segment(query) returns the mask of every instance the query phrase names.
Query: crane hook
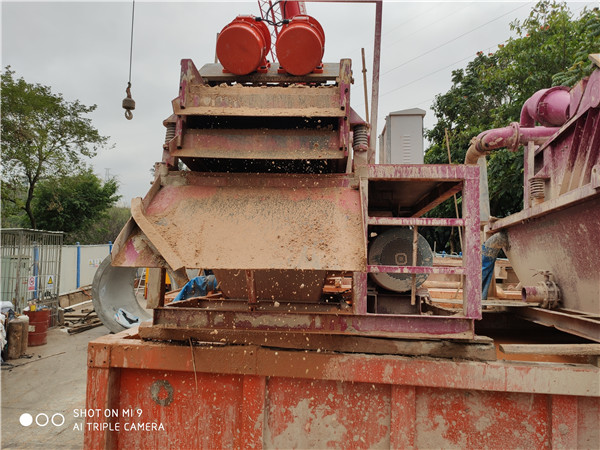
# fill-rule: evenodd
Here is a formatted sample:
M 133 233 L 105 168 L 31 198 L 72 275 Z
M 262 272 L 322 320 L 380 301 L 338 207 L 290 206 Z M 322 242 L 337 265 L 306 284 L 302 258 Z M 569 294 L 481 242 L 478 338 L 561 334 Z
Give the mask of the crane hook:
M 126 90 L 127 96 L 124 100 L 123 98 L 122 106 L 125 110 L 125 117 L 130 121 L 133 117 L 132 110 L 136 109 L 135 108 L 135 101 L 132 99 L 131 94 L 131 84 L 129 81 Z

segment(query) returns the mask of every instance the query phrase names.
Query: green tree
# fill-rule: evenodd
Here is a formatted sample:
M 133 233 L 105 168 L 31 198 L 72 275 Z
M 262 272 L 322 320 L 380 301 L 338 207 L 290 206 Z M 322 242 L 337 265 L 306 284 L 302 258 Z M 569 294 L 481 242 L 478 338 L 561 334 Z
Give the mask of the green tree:
M 453 163 L 462 163 L 471 138 L 488 129 L 507 126 L 511 122 L 518 121 L 523 103 L 538 90 L 558 84 L 573 85 L 582 77 L 591 73 L 592 65 L 587 63 L 587 55 L 600 49 L 600 9 L 583 10 L 578 19 L 574 19 L 565 4 L 543 0 L 537 3 L 524 21 L 514 21 L 510 26 L 515 36 L 499 46 L 497 52 L 486 54 L 480 52 L 466 67 L 452 72 L 452 86 L 448 92 L 437 96 L 432 107 L 437 120 L 436 125 L 425 133 L 431 144 L 425 155 L 425 163 L 448 163 L 444 130 L 448 130 Z M 517 152 L 500 151 L 492 153 L 488 158 L 488 168 L 491 214 L 500 218 L 522 210 L 523 178 L 523 149 Z M 457 235 L 450 237 L 449 230 L 430 230 L 429 239 L 437 239 L 437 249 L 459 248 Z M 454 216 L 454 206 L 452 202 L 444 202 L 432 215 Z
M 54 94 L 48 86 L 27 83 L 23 78 L 15 78 L 15 72 L 6 67 L 1 76 L 1 125 L 2 141 L 1 145 L 2 167 L 2 215 L 23 211 L 29 226 L 36 229 L 39 225 L 33 210 L 33 203 L 39 183 L 51 176 L 57 176 L 75 173 L 85 166 L 85 159 L 93 157 L 99 149 L 106 145 L 108 138 L 100 135 L 85 115 L 94 111 L 96 106 L 86 106 L 77 101 L 70 102 L 64 99 L 61 94 Z
M 86 229 L 91 228 L 100 220 L 106 217 L 106 213 L 120 197 L 117 193 L 118 184 L 114 178 L 102 183 L 100 178 L 93 173 L 90 168 L 75 175 L 51 178 L 38 182 L 37 193 L 32 206 L 33 213 L 40 228 L 52 231 L 64 231 L 66 235 L 65 241 L 70 244 L 76 240 L 71 237 L 78 233 L 85 233 Z
M 104 244 L 110 241 L 113 243 L 131 215 L 129 207 L 120 206 L 111 206 L 102 217 L 86 227 L 69 234 L 66 238 L 71 242 L 79 242 L 82 244 Z
M 594 65 L 589 59 L 590 52 L 597 53 L 600 49 L 600 10 L 596 8 L 592 10 L 585 10 L 580 19 L 575 22 L 574 36 L 576 36 L 576 45 L 572 46 L 574 51 L 572 61 L 572 65 L 566 70 L 555 74 L 552 79 L 553 85 L 563 85 L 572 86 L 576 84 L 579 80 L 593 71 Z

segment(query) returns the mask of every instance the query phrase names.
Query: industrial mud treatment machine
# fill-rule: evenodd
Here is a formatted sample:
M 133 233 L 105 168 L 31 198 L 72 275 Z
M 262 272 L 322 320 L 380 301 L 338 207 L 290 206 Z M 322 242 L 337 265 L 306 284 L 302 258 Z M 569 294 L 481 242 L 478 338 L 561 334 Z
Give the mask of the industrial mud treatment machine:
M 119 309 L 134 317 L 145 317 L 134 297 L 131 273 L 138 267 L 161 268 L 180 284 L 185 283 L 190 269 L 212 270 L 219 283 L 221 295 L 165 304 L 163 294 L 153 307 L 152 325 L 139 330 L 143 337 L 157 339 L 209 339 L 216 329 L 250 341 L 278 332 L 293 340 L 294 333 L 391 337 L 473 339 L 475 320 L 480 318 L 481 293 L 478 178 L 478 167 L 463 165 L 375 165 L 372 128 L 350 106 L 352 78 L 351 60 L 343 59 L 338 63 L 322 63 L 325 35 L 316 19 L 299 13 L 285 21 L 275 42 L 279 62 L 271 65 L 266 59 L 272 43 L 265 22 L 252 16 L 239 16 L 224 28 L 216 42 L 220 63 L 204 65 L 199 71 L 190 59 L 182 59 L 179 95 L 172 101 L 173 113 L 164 123 L 167 130 L 162 159 L 156 166 L 154 183 L 145 198 L 132 200 L 132 216 L 114 244 L 110 264 L 107 260 L 96 276 L 95 289 L 104 320 L 114 332 L 124 328 L 113 319 Z M 432 225 L 464 228 L 463 266 L 432 266 L 433 252 L 418 229 Z M 450 314 L 431 305 L 422 284 L 431 273 L 461 275 L 464 287 L 463 312 Z M 464 210 L 461 218 L 423 217 L 427 212 L 461 190 Z
M 94 284 L 94 306 L 106 325 L 116 332 L 125 329 L 115 317 L 143 322 L 145 312 L 136 301 L 133 280 L 136 268 L 149 267 L 162 273 L 148 300 L 151 320 L 135 328 L 89 342 L 86 409 L 110 412 L 105 418 L 87 417 L 84 441 L 85 448 L 596 448 L 599 440 L 598 368 L 589 365 L 539 364 L 498 361 L 491 339 L 474 337 L 474 322 L 481 317 L 481 255 L 478 165 L 375 165 L 374 149 L 383 2 L 375 1 L 375 38 L 371 124 L 366 122 L 350 107 L 352 73 L 351 60 L 323 64 L 325 32 L 315 19 L 305 15 L 300 2 L 278 2 L 284 19 L 275 19 L 274 1 L 261 19 L 242 15 L 223 28 L 216 46 L 220 62 L 197 69 L 189 58 L 182 61 L 178 95 L 172 102 L 173 114 L 164 121 L 167 136 L 149 193 L 132 201 L 132 216 L 114 244 L 111 257 L 98 270 Z M 432 265 L 432 250 L 418 231 L 431 226 L 462 227 L 463 255 L 461 265 Z M 462 278 L 463 296 L 458 309 L 445 310 L 430 301 L 424 281 L 432 273 Z M 180 286 L 201 269 L 213 272 L 219 284 L 217 291 L 171 303 L 165 293 L 164 274 Z M 424 217 L 426 212 L 462 190 L 462 217 Z M 276 33 L 268 34 L 267 22 L 280 23 Z M 279 62 L 269 55 L 274 46 Z

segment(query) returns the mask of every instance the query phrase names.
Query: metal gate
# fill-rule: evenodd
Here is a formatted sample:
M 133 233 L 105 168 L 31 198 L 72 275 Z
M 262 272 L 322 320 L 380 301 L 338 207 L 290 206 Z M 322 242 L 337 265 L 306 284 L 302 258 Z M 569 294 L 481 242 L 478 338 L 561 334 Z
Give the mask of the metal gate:
M 60 277 L 61 253 L 63 238 L 63 232 L 53 232 L 25 229 L 1 229 L 1 283 L 0 300 L 12 302 L 17 312 L 21 312 L 28 306 L 29 302 L 35 302 L 39 305 L 51 308 L 52 312 L 52 324 L 56 323 Z

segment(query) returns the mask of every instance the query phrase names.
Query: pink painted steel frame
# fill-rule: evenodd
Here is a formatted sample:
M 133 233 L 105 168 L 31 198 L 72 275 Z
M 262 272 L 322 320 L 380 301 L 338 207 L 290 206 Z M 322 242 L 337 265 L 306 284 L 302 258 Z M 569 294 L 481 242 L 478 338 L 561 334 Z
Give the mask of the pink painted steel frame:
M 463 313 L 466 318 L 481 319 L 481 251 L 479 225 L 479 167 L 463 165 L 369 165 L 368 170 L 368 180 L 407 181 L 421 182 L 426 181 L 455 181 L 463 183 L 462 194 L 463 219 L 449 218 L 422 218 L 418 217 L 404 218 L 396 218 L 368 217 L 368 207 L 363 209 L 365 220 L 365 229 L 368 234 L 368 225 L 415 226 L 464 226 L 463 261 L 463 267 L 428 267 L 406 266 L 368 266 L 368 272 L 407 273 L 429 273 L 460 274 L 464 275 L 463 300 Z M 368 197 L 363 186 L 363 200 L 365 204 Z

